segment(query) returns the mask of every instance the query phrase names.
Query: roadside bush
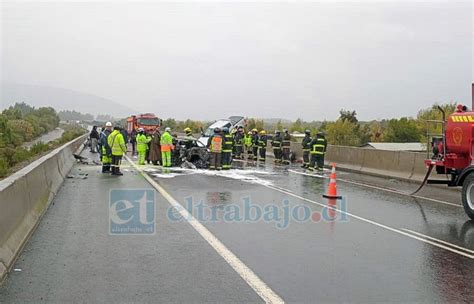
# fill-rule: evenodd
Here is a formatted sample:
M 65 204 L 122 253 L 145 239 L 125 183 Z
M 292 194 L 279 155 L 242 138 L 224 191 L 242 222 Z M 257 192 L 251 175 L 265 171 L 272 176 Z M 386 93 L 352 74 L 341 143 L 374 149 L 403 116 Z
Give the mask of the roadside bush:
M 2 158 L 0 158 L 0 178 L 6 177 L 9 173 L 9 168 L 8 164 L 6 160 Z
M 30 148 L 30 153 L 33 155 L 35 155 L 49 150 L 49 145 L 42 142 L 39 142 L 35 144 Z
M 67 130 L 63 133 L 61 138 L 60 141 L 61 143 L 65 143 L 70 141 L 84 134 L 85 134 L 86 130 L 81 128 L 76 128 L 68 130 Z
M 27 149 L 20 147 L 22 148 L 17 148 L 14 153 L 12 159 L 12 165 L 22 162 L 26 160 L 30 157 L 30 153 Z

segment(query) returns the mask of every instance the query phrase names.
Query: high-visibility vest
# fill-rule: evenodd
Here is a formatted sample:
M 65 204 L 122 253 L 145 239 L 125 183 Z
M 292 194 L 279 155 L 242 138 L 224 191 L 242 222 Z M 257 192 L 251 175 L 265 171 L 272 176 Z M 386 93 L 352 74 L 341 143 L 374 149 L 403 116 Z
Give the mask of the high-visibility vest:
M 122 156 L 127 150 L 127 149 L 123 135 L 117 130 L 115 130 L 108 136 L 107 140 L 112 152 L 112 155 L 118 156 Z
M 325 153 L 326 143 L 326 139 L 322 138 L 317 138 L 315 143 L 313 143 L 312 149 L 310 153 L 313 154 L 320 155 L 324 155 Z
M 291 144 L 291 136 L 289 134 L 285 134 L 283 137 L 282 146 L 285 148 L 289 148 Z
M 223 140 L 222 136 L 220 135 L 213 135 L 213 136 L 211 139 L 211 143 L 210 148 L 211 152 L 214 152 L 218 153 L 222 152 Z
M 243 134 L 239 132 L 237 132 L 234 136 L 234 145 L 237 146 L 241 146 L 243 145 L 244 137 L 243 139 Z
M 233 138 L 231 134 L 225 134 L 224 137 L 224 143 L 222 148 L 222 152 L 232 152 L 233 144 Z
M 167 131 L 165 131 L 161 137 L 160 140 L 161 151 L 164 152 L 170 152 L 172 149 L 172 142 L 173 140 L 171 134 Z
M 245 146 L 250 147 L 252 146 L 252 136 L 250 135 L 246 135 L 244 138 L 244 142 Z
M 151 140 L 151 138 L 143 134 L 138 134 L 136 137 L 137 147 L 137 151 L 140 152 L 146 152 L 146 151 L 148 148 L 148 144 Z
M 273 149 L 281 149 L 282 142 L 280 137 L 278 138 L 273 138 L 272 143 L 272 145 Z

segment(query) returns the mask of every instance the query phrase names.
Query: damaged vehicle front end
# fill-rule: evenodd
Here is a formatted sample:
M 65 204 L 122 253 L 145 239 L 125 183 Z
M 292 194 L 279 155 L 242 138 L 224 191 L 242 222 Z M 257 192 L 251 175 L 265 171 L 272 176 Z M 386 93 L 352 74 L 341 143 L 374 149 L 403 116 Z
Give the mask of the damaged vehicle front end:
M 206 146 L 205 146 L 195 138 L 182 137 L 178 137 L 173 154 L 173 165 L 191 169 L 207 169 L 209 166 L 210 153 Z

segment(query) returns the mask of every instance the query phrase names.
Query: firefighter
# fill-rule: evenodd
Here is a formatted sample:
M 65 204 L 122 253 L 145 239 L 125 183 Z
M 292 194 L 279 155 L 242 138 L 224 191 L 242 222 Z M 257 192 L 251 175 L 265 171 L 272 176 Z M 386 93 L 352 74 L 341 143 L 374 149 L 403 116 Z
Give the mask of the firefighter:
M 223 139 L 222 137 L 220 127 L 219 129 L 218 127 L 214 129 L 214 134 L 210 137 L 208 141 L 207 146 L 210 150 L 210 164 L 209 169 L 212 170 L 220 170 L 222 169 L 221 160 L 221 156 L 223 145 Z
M 192 132 L 191 128 L 188 127 L 184 129 L 185 135 L 184 142 L 184 146 L 185 144 L 186 149 L 189 149 L 193 147 L 195 139 L 192 134 Z
M 242 155 L 243 155 L 244 138 L 245 138 L 244 130 L 242 126 L 239 126 L 236 133 L 235 133 L 234 137 L 235 157 L 233 158 L 238 159 L 243 159 Z
M 245 134 L 244 143 L 246 148 L 247 154 L 247 160 L 251 160 L 252 158 L 252 148 L 253 150 L 252 143 L 252 133 L 250 130 L 247 134 L 246 136 Z
M 138 130 L 138 134 L 136 136 L 137 147 L 138 157 L 138 164 L 140 165 L 144 165 L 145 163 L 145 159 L 148 148 L 148 144 L 151 140 L 151 137 L 146 135 L 143 128 L 139 128 Z
M 256 161 L 257 161 L 258 157 L 258 152 L 259 144 L 258 140 L 259 140 L 258 130 L 254 128 L 253 130 L 252 128 L 252 150 L 253 160 Z
M 162 156 L 162 166 L 165 167 L 171 167 L 171 152 L 173 148 L 173 138 L 170 132 L 171 132 L 171 128 L 167 127 L 166 127 L 164 132 L 161 136 L 160 140 L 160 144 Z
M 260 134 L 258 138 L 258 144 L 259 160 L 265 163 L 266 157 L 266 151 L 268 136 L 267 138 L 266 132 L 267 131 L 263 130 L 258 134 Z
M 311 159 L 310 164 L 308 169 L 311 170 L 316 170 L 321 171 L 323 170 L 324 162 L 324 157 L 326 150 L 327 146 L 327 142 L 326 140 L 323 132 L 318 132 L 315 139 L 313 139 L 310 145 L 311 145 L 311 149 L 310 153 L 311 155 Z
M 310 157 L 309 159 L 311 147 L 310 145 L 312 140 L 311 135 L 311 131 L 309 130 L 305 130 L 305 136 L 302 141 L 303 161 L 302 169 L 303 168 L 308 168 L 310 163 Z
M 107 137 L 111 134 L 112 130 L 112 123 L 110 122 L 106 122 L 105 126 L 100 135 L 99 140 L 99 148 L 102 165 L 102 173 L 110 173 L 112 160 L 111 148 L 108 144 Z
M 116 126 L 111 134 L 107 137 L 107 141 L 109 146 L 111 150 L 112 160 L 112 175 L 118 175 L 120 176 L 124 174 L 120 172 L 120 167 L 121 161 L 123 154 L 127 152 L 127 148 L 124 137 L 121 132 L 122 127 Z
M 275 158 L 275 160 L 274 158 L 275 163 L 281 163 L 282 161 L 282 149 L 281 151 L 282 145 L 282 139 L 280 130 L 276 130 L 275 133 L 274 137 L 272 138 L 271 145 L 272 145 Z
M 222 169 L 227 170 L 231 169 L 232 153 L 234 144 L 233 137 L 229 132 L 229 128 L 225 127 L 223 129 L 223 136 L 222 157 Z
M 289 164 L 290 164 L 290 150 L 291 140 L 291 136 L 289 133 L 288 129 L 284 129 L 284 134 L 282 140 L 282 163 Z

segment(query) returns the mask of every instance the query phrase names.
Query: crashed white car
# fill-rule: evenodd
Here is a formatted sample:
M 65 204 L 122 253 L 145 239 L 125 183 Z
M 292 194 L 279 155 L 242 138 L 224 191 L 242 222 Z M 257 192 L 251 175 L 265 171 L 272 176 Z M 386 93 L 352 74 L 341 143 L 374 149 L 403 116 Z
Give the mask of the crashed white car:
M 203 132 L 202 131 L 202 136 L 198 139 L 201 144 L 206 145 L 210 136 L 214 134 L 214 129 L 216 128 L 220 128 L 221 130 L 226 127 L 229 128 L 230 133 L 232 130 L 241 126 L 245 128 L 247 121 L 243 116 L 232 116 L 227 119 L 221 119 L 216 121 L 212 124 Z

